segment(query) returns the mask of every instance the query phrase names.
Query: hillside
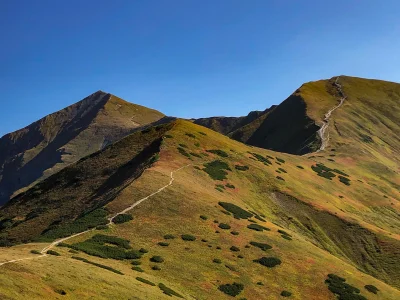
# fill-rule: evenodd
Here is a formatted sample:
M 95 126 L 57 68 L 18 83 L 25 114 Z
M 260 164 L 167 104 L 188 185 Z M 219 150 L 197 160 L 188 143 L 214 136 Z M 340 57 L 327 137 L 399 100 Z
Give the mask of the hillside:
M 107 145 L 120 139 L 139 127 L 160 120 L 164 115 L 159 112 L 137 105 L 129 103 L 113 95 L 98 91 L 79 102 L 44 118 L 22 129 L 4 136 L 0 140 L 0 205 L 6 203 L 9 199 L 20 191 L 36 182 L 53 174 L 77 160 L 103 148 Z
M 345 98 L 343 104 L 331 114 L 323 139 L 328 142 L 324 150 L 300 156 L 278 152 L 244 144 L 219 133 L 189 121 L 177 120 L 133 132 L 120 140 L 70 165 L 19 195 L 0 209 L 0 242 L 3 247 L 0 256 L 0 299 L 80 298 L 85 299 L 167 299 L 174 298 L 197 299 L 257 299 L 400 299 L 400 193 L 399 156 L 400 84 L 342 76 L 338 80 L 340 88 L 334 84 L 337 78 L 305 84 L 282 104 L 264 115 L 259 124 L 290 112 L 294 103 L 302 103 L 302 109 L 295 112 L 321 126 L 326 113 L 338 104 L 341 97 Z M 285 137 L 290 137 L 296 131 L 287 128 Z M 307 131 L 301 126 L 299 134 Z M 298 119 L 293 115 L 288 121 Z

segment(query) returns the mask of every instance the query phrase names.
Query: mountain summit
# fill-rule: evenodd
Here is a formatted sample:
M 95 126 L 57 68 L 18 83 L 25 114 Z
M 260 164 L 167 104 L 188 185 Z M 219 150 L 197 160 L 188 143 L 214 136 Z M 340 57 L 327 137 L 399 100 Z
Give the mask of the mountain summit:
M 53 174 L 70 164 L 84 157 L 102 149 L 107 145 L 120 139 L 137 128 L 159 120 L 165 116 L 161 112 L 127 102 L 113 95 L 101 91 L 97 91 L 79 102 L 47 116 L 22 129 L 4 136 L 0 140 L 0 205 L 5 203 L 22 188 L 28 187 L 36 182 Z

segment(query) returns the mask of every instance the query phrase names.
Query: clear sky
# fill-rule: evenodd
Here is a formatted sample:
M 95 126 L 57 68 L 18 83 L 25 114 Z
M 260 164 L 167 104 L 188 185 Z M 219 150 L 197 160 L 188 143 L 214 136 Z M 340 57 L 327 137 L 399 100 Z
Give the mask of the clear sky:
M 263 110 L 271 105 L 280 103 L 304 82 L 332 77 L 341 74 L 400 82 L 400 0 L 337 0 L 333 1 L 315 0 L 129 0 L 71 0 L 65 1 L 45 0 L 0 0 L 0 100 L 0 135 L 19 129 L 44 116 L 78 101 L 99 89 L 116 95 L 128 101 L 157 109 L 168 115 L 188 118 L 220 115 L 235 116 L 247 114 L 250 110 Z

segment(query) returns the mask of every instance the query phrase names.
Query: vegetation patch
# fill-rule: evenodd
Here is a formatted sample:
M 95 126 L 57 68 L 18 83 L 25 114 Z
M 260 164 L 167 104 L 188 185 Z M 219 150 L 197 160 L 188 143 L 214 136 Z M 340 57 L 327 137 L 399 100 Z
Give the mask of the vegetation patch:
M 135 260 L 134 261 L 133 260 L 131 264 L 135 266 L 141 265 L 142 264 L 141 261 Z
M 31 250 L 30 253 L 39 255 L 43 254 L 39 251 L 37 250 Z
M 224 209 L 233 214 L 233 216 L 237 219 L 247 219 L 253 216 L 251 213 L 232 203 L 226 202 L 219 202 L 218 204 L 224 208 Z
M 285 160 L 278 157 L 276 157 L 276 160 L 281 163 L 285 163 Z
M 231 234 L 236 236 L 239 235 L 239 232 L 235 231 L 232 231 Z
M 275 177 L 279 180 L 284 181 L 286 180 L 280 176 Z
M 304 169 L 305 168 L 299 165 L 295 166 L 300 169 Z
M 234 252 L 238 252 L 241 250 L 239 248 L 235 246 L 231 246 L 230 249 L 230 250 Z
M 287 172 L 286 170 L 282 168 L 278 168 L 278 170 L 284 173 L 288 173 Z
M 181 236 L 182 240 L 187 241 L 195 241 L 196 239 L 196 237 L 192 235 L 188 234 L 184 234 L 182 235 Z
M 255 218 L 263 222 L 265 222 L 267 221 L 258 215 L 255 215 Z
M 235 169 L 241 171 L 245 171 L 249 170 L 249 167 L 245 165 L 241 166 L 243 165 L 235 165 Z
M 108 229 L 108 225 L 100 225 L 96 227 L 96 230 L 107 230 Z
M 255 153 L 249 152 L 254 158 L 263 163 L 266 165 L 272 165 L 272 162 L 267 158 L 262 156 L 262 155 Z
M 214 149 L 210 150 L 206 150 L 206 152 L 211 153 L 212 153 L 221 157 L 226 158 L 229 156 L 225 151 L 217 149 Z
M 376 286 L 372 285 L 365 285 L 365 287 L 364 285 L 365 289 L 374 294 L 378 294 L 377 293 L 379 290 Z
M 203 220 L 207 220 L 208 218 L 208 217 L 204 215 L 200 215 L 200 218 Z
M 162 268 L 157 265 L 156 265 L 152 267 L 152 270 L 158 270 L 156 271 L 162 270 L 160 269 Z
M 156 263 L 162 263 L 164 262 L 164 258 L 163 258 L 160 256 L 154 256 L 150 258 L 150 261 Z
M 257 224 L 256 224 L 252 223 L 254 224 L 250 224 L 246 227 L 253 230 L 263 232 L 261 231 L 267 230 L 265 231 L 270 231 L 270 229 L 261 225 Z
M 214 263 L 221 264 L 222 261 L 220 259 L 216 258 L 214 258 L 213 261 Z
M 200 147 L 200 143 L 198 142 L 197 142 L 193 144 L 197 147 Z
M 62 255 L 57 252 L 53 250 L 48 250 L 46 253 L 50 255 L 56 256 L 60 256 Z
M 273 247 L 269 245 L 269 244 L 257 242 L 251 241 L 250 243 L 251 245 L 259 248 L 264 251 L 268 250 L 272 248 Z
M 285 235 L 290 237 L 292 236 L 285 231 L 280 229 L 279 228 L 278 233 L 279 233 L 283 235 Z
M 228 175 L 228 174 L 226 170 L 232 171 L 227 163 L 220 160 L 215 160 L 211 162 L 204 164 L 205 169 L 204 167 L 203 171 L 205 171 L 212 179 L 221 181 L 227 178 L 226 176 Z
M 285 291 L 282 291 L 280 295 L 283 297 L 289 297 L 293 294 L 291 292 L 287 291 L 283 290 Z
M 166 234 L 165 236 L 164 234 L 164 239 L 168 240 L 169 239 L 174 239 L 177 237 L 174 235 L 170 234 Z
M 225 229 L 226 230 L 231 228 L 231 226 L 225 223 L 220 223 L 218 227 L 222 229 Z
M 180 143 L 179 146 L 181 146 L 181 147 L 186 149 L 189 147 L 185 144 Z
M 217 184 L 216 187 L 216 189 L 221 189 L 225 190 L 225 186 L 221 184 Z
M 351 180 L 349 178 L 339 175 L 338 177 L 340 182 L 348 186 L 350 185 Z
M 225 186 L 228 188 L 233 189 L 235 189 L 235 186 L 229 183 L 228 182 Z
M 160 290 L 162 290 L 163 293 L 169 296 L 175 296 L 179 298 L 183 298 L 183 296 L 173 290 L 162 283 L 159 283 L 158 288 L 159 286 Z
M 234 282 L 233 284 L 224 284 L 219 286 L 218 289 L 222 292 L 230 296 L 235 297 L 240 294 L 243 290 L 244 289 L 244 285 L 239 283 Z
M 157 244 L 163 247 L 165 247 L 169 246 L 169 243 L 165 242 L 160 242 Z
M 190 133 L 185 133 L 185 135 L 192 138 L 196 138 L 196 136 L 194 134 Z
M 200 134 L 204 136 L 207 136 L 207 134 L 203 132 L 197 132 Z
M 345 300 L 349 299 L 356 300 L 366 300 L 367 298 L 361 295 L 360 294 L 360 290 L 357 288 L 346 283 L 346 279 L 345 279 L 334 274 L 328 274 L 328 278 L 324 282 L 328 285 L 328 289 L 337 296 L 339 300 Z
M 136 277 L 136 281 L 137 280 L 148 285 L 152 286 L 156 286 L 157 285 L 152 282 L 144 278 L 138 277 Z
M 318 164 L 311 166 L 311 169 L 315 172 L 316 172 L 318 176 L 331 180 L 336 176 L 332 171 L 334 170 L 320 163 L 316 163 Z
M 275 257 L 262 257 L 259 259 L 253 260 L 253 261 L 258 263 L 266 267 L 271 268 L 272 268 L 276 266 L 281 264 L 281 260 Z
M 118 270 L 115 269 L 111 267 L 97 263 L 87 260 L 87 259 L 75 256 L 72 256 L 72 258 L 89 264 L 99 267 L 120 275 L 124 275 L 123 273 Z
M 144 271 L 141 267 L 137 266 L 135 266 L 131 268 L 133 269 L 132 270 L 143 273 Z
M 100 208 L 79 217 L 74 221 L 72 223 L 60 225 L 56 224 L 51 225 L 43 232 L 41 236 L 45 238 L 54 239 L 65 237 L 94 228 L 100 225 L 104 225 L 108 224 L 107 213 L 106 209 Z
M 202 158 L 202 156 L 201 155 L 194 152 L 190 152 L 190 155 L 198 158 Z
M 179 153 L 186 157 L 190 158 L 190 155 L 185 149 L 181 147 L 177 147 L 177 148 L 179 152 Z
M 173 136 L 169 134 L 168 134 L 163 137 L 167 138 L 173 138 Z
M 133 218 L 130 214 L 120 214 L 118 215 L 112 219 L 112 222 L 115 224 L 120 224 L 128 222 L 134 219 Z

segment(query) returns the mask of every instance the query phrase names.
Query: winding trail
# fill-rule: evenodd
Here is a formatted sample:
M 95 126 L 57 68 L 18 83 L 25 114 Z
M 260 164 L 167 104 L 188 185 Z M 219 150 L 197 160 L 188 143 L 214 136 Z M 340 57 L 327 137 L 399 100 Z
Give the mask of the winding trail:
M 51 249 L 61 243 L 73 238 L 95 230 L 94 228 L 63 238 L 62 238 L 53 242 L 49 245 L 44 248 L 40 251 L 41 255 L 32 256 L 3 262 L 0 263 L 0 266 L 7 264 L 26 260 L 30 260 L 47 256 L 47 251 Z M 108 218 L 108 225 L 112 225 L 112 220 L 117 216 L 125 213 L 131 210 L 135 207 L 162 191 L 173 184 L 175 178 L 173 177 L 174 173 L 179 171 L 184 168 L 189 166 L 192 164 L 189 164 L 170 172 L 170 179 L 169 183 L 151 194 L 137 201 L 133 204 L 125 209 L 115 214 Z
M 337 89 L 340 95 L 340 103 L 331 109 L 325 114 L 322 127 L 318 130 L 318 135 L 320 136 L 321 140 L 321 145 L 319 149 L 315 152 L 319 152 L 323 150 L 328 146 L 329 140 L 329 133 L 328 129 L 329 125 L 329 121 L 332 113 L 341 106 L 342 106 L 347 97 L 344 93 L 341 85 L 338 81 L 340 77 L 339 75 L 335 80 L 334 85 Z

